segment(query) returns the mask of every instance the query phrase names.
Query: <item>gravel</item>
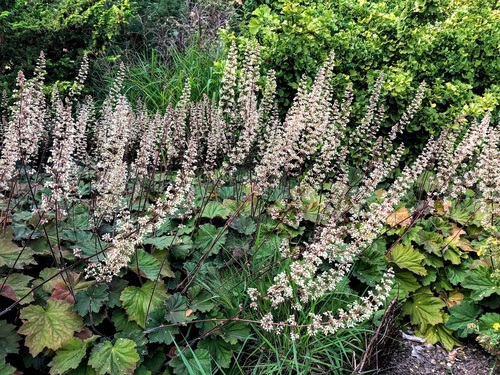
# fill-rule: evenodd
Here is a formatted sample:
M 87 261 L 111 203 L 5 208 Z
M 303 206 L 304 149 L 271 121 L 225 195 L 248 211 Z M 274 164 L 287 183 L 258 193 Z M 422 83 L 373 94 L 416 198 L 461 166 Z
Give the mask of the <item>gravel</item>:
M 407 335 L 401 332 L 400 341 L 396 343 L 390 353 L 388 360 L 382 368 L 375 373 L 382 375 L 409 375 L 413 374 L 426 375 L 430 374 L 443 375 L 500 375 L 500 368 L 496 366 L 494 359 L 481 349 L 476 343 L 472 342 L 462 347 L 456 348 L 450 352 L 438 345 L 427 344 L 417 337 L 411 335 Z

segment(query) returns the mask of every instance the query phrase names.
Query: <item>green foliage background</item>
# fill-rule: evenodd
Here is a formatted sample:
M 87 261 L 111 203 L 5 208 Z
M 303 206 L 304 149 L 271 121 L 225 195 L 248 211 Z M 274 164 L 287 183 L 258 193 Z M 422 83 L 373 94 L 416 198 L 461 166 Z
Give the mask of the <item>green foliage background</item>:
M 53 83 L 58 80 L 65 80 L 74 76 L 83 53 L 96 53 L 100 51 L 107 51 L 111 54 L 112 44 L 118 40 L 129 17 L 134 14 L 133 2 L 126 0 L 30 0 L 26 1 L 14 0 L 5 0 L 0 8 L 0 88 L 12 90 L 18 70 L 26 72 L 33 71 L 38 57 L 42 50 L 47 56 L 48 83 Z
M 485 0 L 463 1 L 459 0 L 375 1 L 334 0 L 324 1 L 300 0 L 246 1 L 240 9 L 240 27 L 225 35 L 228 40 L 236 34 L 241 42 L 256 38 L 262 47 L 262 54 L 268 69 L 275 69 L 277 73 L 280 101 L 287 108 L 302 76 L 313 77 L 317 68 L 326 58 L 329 51 L 334 50 L 336 55 L 335 85 L 340 97 L 347 82 L 352 81 L 357 96 L 367 98 L 367 91 L 381 71 L 385 73 L 384 95 L 386 100 L 388 123 L 395 121 L 412 98 L 416 87 L 424 80 L 428 85 L 425 107 L 408 129 L 412 137 L 407 143 L 419 146 L 429 134 L 437 134 L 443 128 L 454 124 L 454 119 L 462 115 L 478 116 L 488 111 L 495 111 L 500 99 L 500 87 L 498 83 L 500 64 L 498 53 L 500 42 L 500 12 L 497 1 Z M 357 100 L 359 115 L 366 104 L 366 100 Z

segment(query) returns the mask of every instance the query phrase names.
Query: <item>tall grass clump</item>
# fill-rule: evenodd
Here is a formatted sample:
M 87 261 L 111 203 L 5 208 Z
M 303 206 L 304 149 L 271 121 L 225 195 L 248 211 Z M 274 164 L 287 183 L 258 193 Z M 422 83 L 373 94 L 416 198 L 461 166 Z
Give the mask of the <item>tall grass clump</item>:
M 275 74 L 261 77 L 259 45 L 249 44 L 238 64 L 238 52 L 233 44 L 224 68 L 218 100 L 192 101 L 191 81 L 187 81 L 177 102 L 150 114 L 144 106 L 131 104 L 125 94 L 127 70 L 122 66 L 106 100 L 98 110 L 90 97 L 79 99 L 79 88 L 88 68 L 84 67 L 70 96 L 64 99 L 55 89 L 50 100 L 43 96 L 44 62 L 42 57 L 34 79 L 27 82 L 21 73 L 4 130 L 0 160 L 0 218 L 3 230 L 0 241 L 1 295 L 8 307 L 0 312 L 4 344 L 0 364 L 4 369 L 56 374 L 95 370 L 98 374 L 145 372 L 154 373 L 343 373 L 354 370 L 356 359 L 362 354 L 371 318 L 396 296 L 406 299 L 403 311 L 425 336 L 429 328 L 453 334 L 446 326 L 434 283 L 446 261 L 461 266 L 463 275 L 474 269 L 493 274 L 497 253 L 483 257 L 472 247 L 463 251 L 463 243 L 456 244 L 470 220 L 476 224 L 468 234 L 480 242 L 483 231 L 494 236 L 498 214 L 497 164 L 498 132 L 487 117 L 429 139 L 423 151 L 411 165 L 399 165 L 406 146 L 394 142 L 412 120 L 424 99 L 425 83 L 420 84 L 402 117 L 383 135 L 382 74 L 377 81 L 365 115 L 350 138 L 345 137 L 355 96 L 349 84 L 341 101 L 333 100 L 333 52 L 321 68 L 311 86 L 305 78 L 284 120 L 277 114 Z M 419 249 L 427 224 L 446 234 L 448 243 L 428 242 Z M 352 147 L 365 155 L 366 164 L 350 164 L 348 155 Z M 424 296 L 436 313 L 428 319 L 420 310 Z M 474 199 L 473 208 L 455 213 L 466 199 Z M 471 286 L 466 275 L 452 285 Z M 445 224 L 446 210 L 458 224 Z M 425 282 L 413 275 L 433 275 Z M 434 251 L 423 265 L 427 249 Z M 461 263 L 463 257 L 477 263 Z

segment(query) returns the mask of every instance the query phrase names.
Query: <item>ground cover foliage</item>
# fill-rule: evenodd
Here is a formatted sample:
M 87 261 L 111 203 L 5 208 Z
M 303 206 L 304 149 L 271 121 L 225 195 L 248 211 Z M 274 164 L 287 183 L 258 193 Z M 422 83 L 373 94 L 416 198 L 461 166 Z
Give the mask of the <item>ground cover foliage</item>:
M 0 175 L 2 237 L 0 241 L 1 292 L 1 372 L 21 371 L 57 374 L 175 373 L 350 372 L 363 351 L 371 320 L 395 296 L 403 302 L 403 314 L 422 337 L 450 348 L 470 334 L 495 356 L 499 354 L 500 316 L 497 312 L 499 289 L 498 186 L 499 134 L 489 115 L 460 123 L 429 140 L 413 164 L 399 165 L 406 148 L 396 138 L 413 120 L 425 95 L 425 82 L 420 85 L 402 116 L 381 136 L 383 74 L 377 78 L 362 121 L 350 124 L 354 101 L 351 85 L 334 101 L 334 56 L 332 52 L 310 86 L 305 78 L 285 119 L 279 116 L 276 75 L 259 76 L 260 46 L 251 43 L 239 54 L 234 43 L 225 62 L 219 101 L 192 101 L 188 83 L 178 103 L 154 115 L 139 105 L 133 107 L 121 92 L 125 69 L 121 70 L 102 107 L 79 94 L 89 66 L 85 63 L 66 97 L 54 90 L 50 97 L 43 93 L 45 71 L 43 54 L 31 81 L 19 73 L 12 105 L 3 109 Z M 350 164 L 349 150 L 356 149 L 364 163 Z M 346 138 L 348 124 L 356 129 Z

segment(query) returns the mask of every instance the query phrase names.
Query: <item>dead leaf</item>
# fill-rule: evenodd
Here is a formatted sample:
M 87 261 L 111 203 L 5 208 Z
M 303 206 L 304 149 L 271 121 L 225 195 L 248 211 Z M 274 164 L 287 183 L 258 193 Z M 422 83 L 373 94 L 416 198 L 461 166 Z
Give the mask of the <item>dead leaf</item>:
M 11 285 L 7 284 L 5 284 L 2 289 L 1 288 L 0 295 L 17 302 L 19 299 Z
M 74 337 L 84 340 L 89 338 L 93 336 L 93 334 L 91 330 L 87 327 L 84 327 L 80 332 L 76 332 L 74 335 Z
M 397 226 L 404 227 L 405 227 L 410 224 L 411 220 L 411 216 L 407 207 L 401 207 L 395 211 L 387 217 L 386 221 L 389 226 L 393 227 Z
M 192 314 L 193 310 L 191 309 L 187 309 L 185 315 L 186 313 L 186 317 L 188 317 Z
M 453 307 L 451 306 L 459 305 L 464 299 L 464 294 L 460 293 L 458 289 L 454 289 L 448 293 L 444 292 L 440 293 L 440 296 L 446 304 L 448 308 Z
M 62 300 L 72 304 L 74 304 L 75 301 L 73 295 L 69 289 L 68 288 L 65 282 L 61 281 L 55 284 L 54 289 L 52 293 L 50 298 L 53 299 L 58 300 Z

